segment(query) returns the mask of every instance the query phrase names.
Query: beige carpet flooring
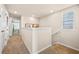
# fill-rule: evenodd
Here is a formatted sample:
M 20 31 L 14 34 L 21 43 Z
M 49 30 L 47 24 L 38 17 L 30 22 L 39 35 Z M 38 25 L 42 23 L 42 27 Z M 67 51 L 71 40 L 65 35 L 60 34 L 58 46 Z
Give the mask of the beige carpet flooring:
M 4 48 L 2 53 L 5 54 L 28 54 L 29 52 L 25 46 L 20 36 L 21 35 L 15 35 L 13 36 L 9 39 L 7 44 Z

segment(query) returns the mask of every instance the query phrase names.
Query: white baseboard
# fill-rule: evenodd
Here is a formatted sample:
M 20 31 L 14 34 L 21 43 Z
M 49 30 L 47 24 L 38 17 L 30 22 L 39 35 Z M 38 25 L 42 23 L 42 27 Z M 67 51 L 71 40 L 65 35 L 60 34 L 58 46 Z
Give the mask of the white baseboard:
M 53 42 L 53 46 L 55 44 L 60 44 L 67 47 L 72 49 L 75 50 L 79 51 L 79 49 L 68 45 L 61 42 L 55 42 L 54 44 Z
M 29 49 L 26 45 L 26 47 L 30 54 L 31 54 L 31 49 Z
M 32 53 L 31 51 L 31 54 L 38 54 L 51 46 L 53 45 L 51 44 L 45 47 L 40 50 L 34 52 Z
M 34 52 L 29 52 L 32 54 L 38 54 L 51 46 L 53 45 L 51 44 L 41 49 Z
M 53 45 L 51 44 L 38 51 L 35 53 L 39 53 L 38 54 L 51 46 Z
M 37 51 L 33 53 L 30 54 L 38 54 L 51 46 L 53 46 L 51 44 L 47 46 L 42 49 Z
M 23 41 L 25 45 L 25 46 L 31 55 L 31 50 L 28 46 L 24 40 Z M 23 38 L 22 37 L 22 39 L 23 39 Z

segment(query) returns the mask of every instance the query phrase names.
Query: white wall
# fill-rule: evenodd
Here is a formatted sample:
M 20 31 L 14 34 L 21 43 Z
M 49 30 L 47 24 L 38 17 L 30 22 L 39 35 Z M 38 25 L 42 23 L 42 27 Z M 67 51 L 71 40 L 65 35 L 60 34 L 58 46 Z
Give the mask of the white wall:
M 21 19 L 21 28 L 24 28 L 25 26 L 25 24 L 39 24 L 39 19 L 38 19 L 34 17 L 30 17 L 22 16 Z
M 29 29 L 21 29 L 22 40 L 23 40 L 25 45 L 29 51 L 30 52 L 32 52 L 32 29 L 27 30 Z
M 5 29 L 6 25 L 6 19 L 5 15 L 6 9 L 4 5 L 0 5 L 0 16 L 1 14 L 0 21 L 0 29 Z
M 22 16 L 21 19 L 21 28 L 24 28 L 26 23 L 30 22 L 29 21 L 29 18 Z
M 36 41 L 37 40 L 36 44 L 37 42 L 37 49 L 38 47 L 37 51 L 40 52 L 44 50 L 45 49 L 46 49 L 52 45 L 51 42 L 52 44 L 51 39 L 51 28 L 49 27 L 42 27 L 38 28 L 36 36 L 37 37 Z
M 8 24 L 9 28 L 9 36 L 12 36 L 13 29 L 13 25 L 12 22 L 13 18 L 11 17 L 9 17 L 9 24 L 8 22 L 9 26 Z
M 48 17 L 44 18 L 40 20 L 40 25 L 43 26 L 48 26 L 52 27 L 52 33 L 54 33 L 58 31 L 60 31 L 54 35 L 53 34 L 53 39 L 52 40 L 54 44 L 54 42 L 58 42 L 62 43 L 71 47 L 79 50 L 79 8 L 77 7 L 73 7 L 71 8 L 70 8 L 61 12 L 55 14 Z M 74 28 L 72 29 L 63 29 L 63 13 L 68 12 L 69 11 L 74 11 L 74 21 L 73 19 L 74 23 L 73 26 L 74 24 Z
M 0 20 L 0 53 L 2 53 L 2 50 L 7 43 L 7 40 L 9 36 L 8 34 L 8 30 L 7 26 L 8 28 L 7 24 L 7 20 L 6 16 L 8 16 L 8 13 L 5 7 L 5 6 L 0 4 L 0 17 L 1 15 Z

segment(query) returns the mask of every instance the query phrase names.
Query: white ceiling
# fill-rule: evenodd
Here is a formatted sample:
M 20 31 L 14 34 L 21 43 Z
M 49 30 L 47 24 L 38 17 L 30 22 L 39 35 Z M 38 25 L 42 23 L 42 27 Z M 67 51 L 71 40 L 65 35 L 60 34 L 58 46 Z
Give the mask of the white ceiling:
M 67 7 L 72 6 L 71 4 L 9 4 L 5 5 L 9 12 L 13 14 L 14 14 L 14 11 L 17 11 L 17 14 L 20 15 L 29 17 L 33 15 L 40 16 L 42 16 L 46 14 L 50 13 L 50 10 L 56 11 Z

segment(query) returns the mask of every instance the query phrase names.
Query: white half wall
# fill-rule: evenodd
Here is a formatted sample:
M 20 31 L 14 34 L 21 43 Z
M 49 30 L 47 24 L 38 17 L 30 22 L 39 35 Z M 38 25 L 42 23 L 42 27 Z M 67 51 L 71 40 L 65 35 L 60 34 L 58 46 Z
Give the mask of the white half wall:
M 24 29 L 21 29 L 22 40 L 24 41 L 25 45 L 28 49 L 30 53 L 34 53 L 34 54 L 38 53 L 51 46 L 51 28 L 47 27 L 41 27 L 39 28 L 30 28 L 26 29 L 28 28 Z

